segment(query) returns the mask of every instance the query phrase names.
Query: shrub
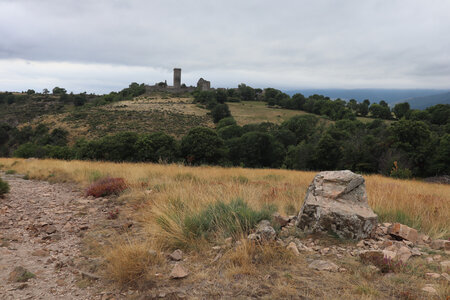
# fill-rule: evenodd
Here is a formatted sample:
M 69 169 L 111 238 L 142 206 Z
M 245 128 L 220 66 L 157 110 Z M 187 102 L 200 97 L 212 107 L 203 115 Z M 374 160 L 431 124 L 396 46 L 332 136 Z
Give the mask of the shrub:
M 1 198 L 10 191 L 10 188 L 8 183 L 4 181 L 0 178 L 0 198 Z
M 204 237 L 207 239 L 211 238 L 211 234 L 223 234 L 223 236 L 236 236 L 240 234 L 248 234 L 251 229 L 260 221 L 264 219 L 270 219 L 273 212 L 275 212 L 276 208 L 272 206 L 265 207 L 259 211 L 255 210 L 248 206 L 248 204 L 241 199 L 237 198 L 229 203 L 218 201 L 208 206 L 202 211 L 195 215 L 186 217 L 184 220 L 184 234 L 188 237 L 193 237 L 197 238 Z
M 125 190 L 127 186 L 123 178 L 113 178 L 107 177 L 94 182 L 90 185 L 86 191 L 86 196 L 102 197 L 110 195 L 118 195 Z
M 397 161 L 394 161 L 394 165 L 390 173 L 390 177 L 402 179 L 408 179 L 412 178 L 412 172 L 407 168 L 399 168 L 398 165 Z

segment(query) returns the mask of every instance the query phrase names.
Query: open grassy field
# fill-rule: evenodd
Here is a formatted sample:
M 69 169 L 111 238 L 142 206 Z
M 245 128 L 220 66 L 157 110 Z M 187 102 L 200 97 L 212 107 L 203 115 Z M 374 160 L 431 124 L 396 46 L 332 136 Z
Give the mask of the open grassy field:
M 351 256 L 345 257 L 336 262 L 348 271 L 344 273 L 325 273 L 308 270 L 307 265 L 315 255 L 307 254 L 295 257 L 283 247 L 276 244 L 257 246 L 246 241 L 244 231 L 229 231 L 228 223 L 220 225 L 212 236 L 194 234 L 192 225 L 203 221 L 205 209 L 221 201 L 226 204 L 241 198 L 249 207 L 248 212 L 252 214 L 270 207 L 284 215 L 298 214 L 306 191 L 316 172 L 307 172 L 267 169 L 222 168 L 218 167 L 190 167 L 179 165 L 117 163 L 0 158 L 0 164 L 3 170 L 14 170 L 20 174 L 26 174 L 28 178 L 62 182 L 77 182 L 83 189 L 101 177 L 120 177 L 125 179 L 129 188 L 115 200 L 121 212 L 120 218 L 136 222 L 135 231 L 122 235 L 116 234 L 106 241 L 95 240 L 95 232 L 90 233 L 92 247 L 99 247 L 95 253 L 105 259 L 104 276 L 124 287 L 146 279 L 157 286 L 185 287 L 194 286 L 210 297 L 219 297 L 228 291 L 232 295 L 252 296 L 259 297 L 257 293 L 262 290 L 266 297 L 288 298 L 306 294 L 309 298 L 333 299 L 338 292 L 341 299 L 393 299 L 410 296 L 406 299 L 418 299 L 422 297 L 420 287 L 428 282 L 423 273 L 437 269 L 437 265 L 425 265 L 423 258 L 414 259 L 404 271 L 388 276 L 376 273 Z M 434 238 L 450 238 L 450 186 L 417 181 L 396 180 L 376 175 L 365 175 L 369 203 L 383 222 L 399 222 L 409 225 Z M 188 253 L 185 262 L 192 274 L 182 282 L 159 279 L 154 274 L 169 272 L 170 265 L 165 262 L 164 255 L 149 256 L 149 248 L 159 253 L 166 253 L 178 248 Z M 438 282 L 438 299 L 444 299 L 450 291 L 447 283 Z M 225 238 L 230 235 L 239 242 L 234 248 L 223 248 Z M 320 243 L 327 244 L 348 244 L 353 242 L 323 238 Z M 220 253 L 210 247 L 216 245 L 222 246 Z
M 237 123 L 242 126 L 246 124 L 255 123 L 266 122 L 270 122 L 279 124 L 288 119 L 294 116 L 308 114 L 308 113 L 303 111 L 299 111 L 277 108 L 271 108 L 267 107 L 266 103 L 261 101 L 245 101 L 237 103 L 228 103 L 232 116 L 236 119 Z

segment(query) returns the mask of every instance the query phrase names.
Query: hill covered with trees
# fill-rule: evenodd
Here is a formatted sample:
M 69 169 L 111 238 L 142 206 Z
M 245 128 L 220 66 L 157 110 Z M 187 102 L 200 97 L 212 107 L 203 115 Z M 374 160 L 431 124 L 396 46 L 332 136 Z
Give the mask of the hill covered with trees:
M 256 90 L 242 83 L 237 89 L 218 89 L 210 91 L 195 91 L 192 96 L 193 104 L 208 110 L 215 127 L 193 126 L 180 136 L 174 136 L 169 132 L 138 130 L 124 130 L 110 134 L 105 133 L 94 139 L 81 138 L 72 143 L 68 141 L 69 130 L 61 128 L 50 128 L 44 124 L 33 126 L 22 126 L 18 118 L 13 125 L 3 113 L 0 131 L 0 155 L 7 156 L 70 159 L 146 162 L 182 162 L 193 165 L 203 164 L 257 168 L 282 168 L 302 170 L 318 170 L 349 169 L 357 172 L 382 174 L 401 178 L 434 176 L 450 173 L 450 105 L 439 104 L 423 110 L 412 110 L 408 103 L 398 103 L 391 109 L 386 102 L 372 103 L 368 100 L 359 103 L 355 100 L 345 101 L 320 95 L 305 96 L 298 93 L 291 96 L 272 88 Z M 101 96 L 81 94 L 77 95 L 67 94 L 64 89 L 54 88 L 52 94 L 0 94 L 0 104 L 3 112 L 18 104 L 24 104 L 47 108 L 42 110 L 41 114 L 59 114 L 69 111 L 73 114 L 81 112 L 89 114 L 91 109 L 126 99 L 131 99 L 144 93 L 142 85 L 134 84 L 120 92 Z M 231 114 L 228 104 L 243 101 L 263 101 L 269 108 L 295 110 L 308 113 L 295 116 L 280 123 L 261 122 L 239 126 Z M 96 120 L 107 111 L 97 110 Z M 127 118 L 133 119 L 137 114 L 127 112 Z M 364 123 L 359 120 L 362 116 L 366 118 Z M 84 98 L 79 104 L 76 99 Z

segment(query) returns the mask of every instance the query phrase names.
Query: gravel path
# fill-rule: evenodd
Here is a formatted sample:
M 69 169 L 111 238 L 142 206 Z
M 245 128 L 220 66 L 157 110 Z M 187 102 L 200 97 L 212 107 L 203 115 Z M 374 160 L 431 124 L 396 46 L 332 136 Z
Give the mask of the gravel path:
M 0 200 L 0 299 L 105 299 L 105 293 L 101 292 L 100 283 L 94 283 L 84 287 L 79 283 L 88 280 L 89 273 L 80 272 L 79 261 L 89 259 L 81 255 L 81 239 L 84 233 L 100 215 L 104 218 L 105 214 L 102 210 L 102 199 L 93 200 L 84 198 L 76 186 L 68 184 L 52 184 L 43 181 L 25 180 L 17 176 L 0 174 L 10 184 L 11 190 L 6 197 Z M 16 267 L 23 267 L 36 276 L 25 282 L 14 281 L 11 274 Z

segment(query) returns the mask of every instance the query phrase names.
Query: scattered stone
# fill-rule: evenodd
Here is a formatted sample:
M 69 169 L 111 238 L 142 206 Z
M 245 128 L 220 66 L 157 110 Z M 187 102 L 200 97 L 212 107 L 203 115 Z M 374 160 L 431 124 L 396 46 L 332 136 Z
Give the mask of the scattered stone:
M 308 188 L 304 203 L 298 216 L 297 226 L 301 229 L 307 232 L 335 232 L 339 237 L 351 239 L 362 239 L 371 237 L 375 234 L 377 226 L 377 216 L 368 205 L 367 196 L 363 177 L 347 170 L 343 171 L 328 171 L 317 174 Z
M 445 272 L 450 271 L 450 260 L 446 260 L 448 261 L 444 261 L 440 262 L 440 264 L 442 268 L 443 271 Z
M 231 237 L 229 237 L 224 240 L 225 244 L 227 247 L 231 247 L 232 246 L 233 238 Z
M 404 263 L 410 258 L 412 254 L 410 250 L 406 247 L 405 246 L 401 246 L 397 251 L 396 253 L 396 257 Z
M 261 241 L 261 237 L 260 235 L 255 233 L 252 233 L 248 235 L 247 239 L 254 242 L 258 242 Z
M 48 234 L 52 234 L 56 232 L 57 230 L 55 226 L 51 225 L 46 225 L 45 228 L 45 232 Z
M 276 232 L 272 226 L 271 226 L 269 221 L 267 220 L 261 220 L 256 227 L 256 234 L 260 236 L 262 241 L 269 241 L 274 240 L 276 236 Z
M 322 260 L 314 260 L 314 261 L 310 263 L 308 267 L 316 270 L 323 271 L 337 272 L 339 269 L 339 267 L 335 264 L 331 262 Z
M 448 240 L 433 240 L 430 245 L 431 248 L 437 250 L 442 250 L 449 251 L 450 249 L 450 241 Z
M 36 250 L 31 253 L 34 256 L 45 257 L 49 255 L 49 252 L 48 251 L 43 249 L 38 249 L 40 250 Z
M 283 227 L 287 225 L 290 221 L 291 220 L 287 217 L 282 216 L 277 212 L 272 215 L 272 217 L 274 222 L 280 225 L 280 227 Z
M 181 279 L 187 277 L 189 274 L 186 269 L 179 264 L 180 263 L 177 263 L 172 270 L 169 276 L 170 276 L 171 279 Z
M 448 281 L 450 281 L 450 275 L 449 274 L 444 272 L 444 273 L 441 274 L 442 278 L 443 277 Z
M 381 270 L 377 267 L 373 265 L 368 266 L 369 269 L 375 272 L 380 272 Z
M 65 286 L 66 283 L 65 282 L 63 279 L 57 279 L 56 282 L 58 286 Z
M 429 284 L 426 284 L 425 287 L 422 288 L 422 291 L 435 295 L 437 294 L 437 292 L 433 285 Z
M 35 275 L 26 269 L 20 266 L 17 266 L 9 275 L 8 280 L 12 282 L 25 282 L 29 280 L 30 279 L 35 277 Z
M 417 243 L 420 244 L 428 244 L 432 241 L 431 240 L 429 236 L 422 233 L 420 233 L 419 232 L 418 237 Z
M 425 277 L 433 279 L 437 279 L 441 277 L 441 275 L 437 273 L 425 273 Z
M 287 249 L 293 253 L 294 255 L 299 256 L 300 254 L 296 244 L 294 242 L 290 242 L 287 247 Z
M 171 260 L 178 261 L 182 260 L 183 256 L 183 254 L 182 250 L 178 249 L 176 249 L 176 250 L 172 252 L 169 256 Z
M 432 257 L 428 257 L 425 259 L 427 262 L 428 263 L 432 263 L 434 261 Z
M 408 227 L 408 226 L 398 223 L 394 223 L 389 227 L 388 232 L 390 235 L 397 239 L 410 241 L 410 242 L 414 243 L 417 241 L 418 237 L 418 233 L 416 229 Z
M 86 278 L 92 280 L 99 280 L 100 278 L 100 277 L 96 275 L 89 272 L 78 270 L 82 277 L 82 278 Z
M 412 248 L 411 251 L 411 255 L 414 256 L 421 256 L 422 254 L 418 248 Z

